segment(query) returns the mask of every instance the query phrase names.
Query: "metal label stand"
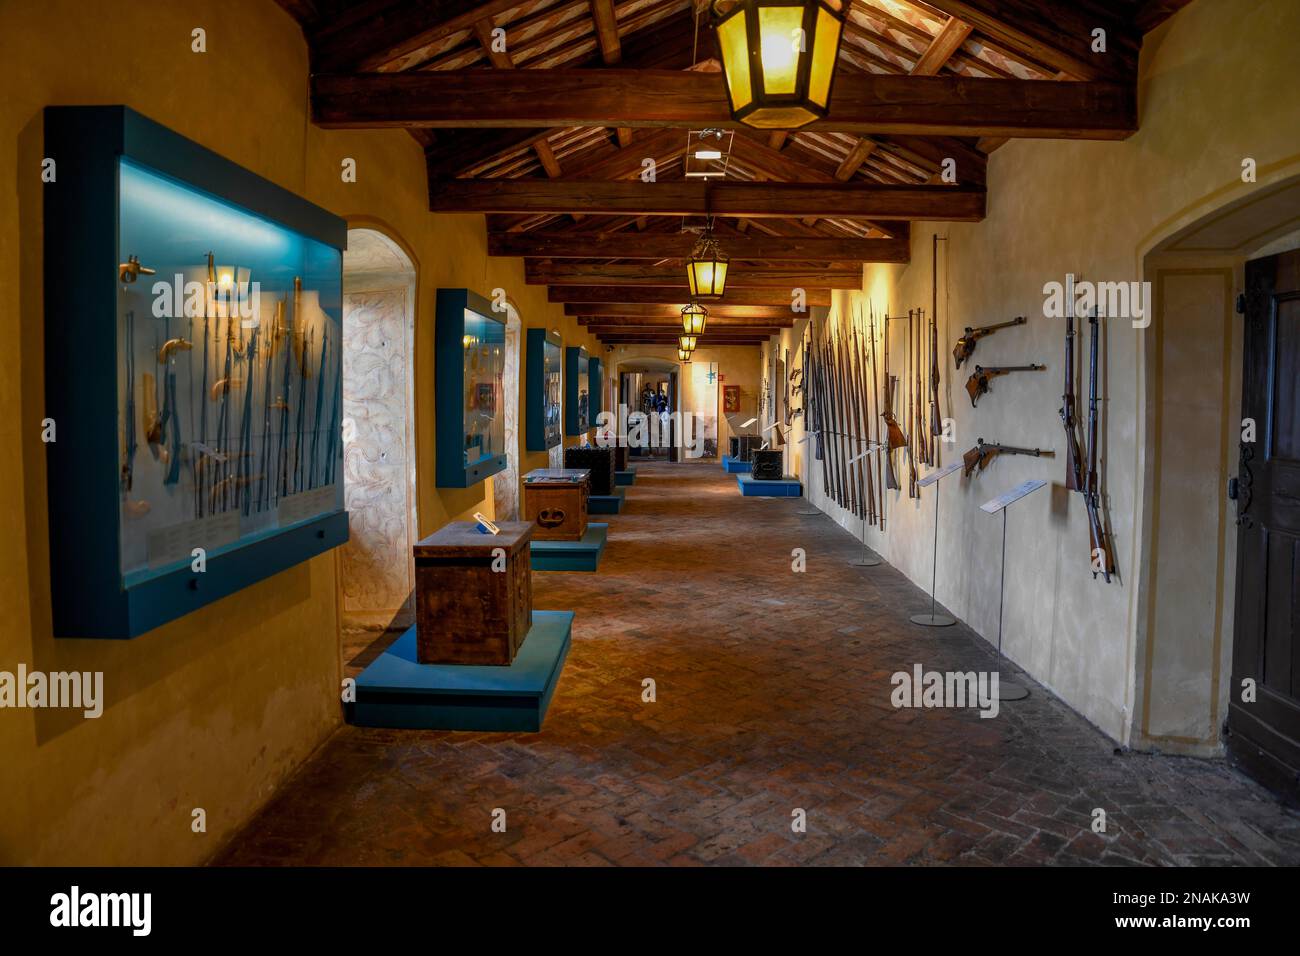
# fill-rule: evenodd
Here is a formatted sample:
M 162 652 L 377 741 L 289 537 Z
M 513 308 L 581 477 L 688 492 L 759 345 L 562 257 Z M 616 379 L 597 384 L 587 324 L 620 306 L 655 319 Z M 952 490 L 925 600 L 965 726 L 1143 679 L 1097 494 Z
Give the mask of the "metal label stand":
M 954 463 L 932 472 L 917 481 L 918 487 L 935 486 L 935 508 L 932 565 L 932 580 L 930 608 L 929 612 L 912 615 L 910 621 L 921 626 L 934 627 L 946 627 L 955 624 L 955 618 L 945 614 L 936 614 L 937 552 L 939 517 L 939 480 L 955 472 L 964 465 L 960 459 Z
M 850 566 L 857 567 L 875 567 L 882 564 L 883 560 L 871 552 L 866 543 L 866 534 L 867 520 L 865 510 L 862 519 L 862 540 L 864 551 L 863 555 L 849 562 Z M 879 449 L 880 444 L 868 441 L 866 450 L 848 462 L 850 469 L 854 468 L 871 467 L 859 463 L 868 458 L 872 451 Z
M 1002 527 L 1001 569 L 1000 586 L 999 621 L 997 644 L 998 657 L 1005 659 L 1002 649 L 1003 617 L 1005 596 L 1007 507 L 1047 484 L 1046 480 L 1034 479 L 1025 482 L 980 506 L 988 514 L 1001 513 L 1003 518 Z M 999 699 L 1007 701 L 1025 699 L 1029 694 L 1028 689 L 1016 683 L 1003 680 L 1000 675 L 999 684 Z

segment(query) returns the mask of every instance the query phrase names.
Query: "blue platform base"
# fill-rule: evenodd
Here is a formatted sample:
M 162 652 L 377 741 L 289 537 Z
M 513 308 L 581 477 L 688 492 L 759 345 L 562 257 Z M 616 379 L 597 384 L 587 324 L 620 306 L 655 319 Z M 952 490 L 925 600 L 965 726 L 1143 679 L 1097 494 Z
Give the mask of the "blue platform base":
M 749 461 L 736 459 L 729 456 L 723 456 L 722 461 L 723 470 L 727 473 L 749 473 L 751 470 L 751 465 Z
M 615 471 L 615 484 L 619 486 L 630 486 L 634 484 L 636 473 L 636 468 L 630 468 L 625 471 Z
M 755 479 L 750 475 L 742 474 L 737 476 L 739 490 L 743 496 L 784 497 L 801 497 L 802 493 L 801 482 L 797 478 L 790 476 L 784 476 L 780 479 Z
M 530 565 L 532 570 L 553 571 L 596 571 L 607 540 L 608 523 L 589 523 L 585 535 L 579 541 L 566 541 L 532 540 L 530 547 Z
M 620 512 L 625 500 L 627 490 L 623 487 L 616 487 L 612 495 L 590 495 L 588 499 L 588 510 L 590 514 L 616 514 Z
M 349 721 L 355 725 L 397 728 L 491 731 L 539 731 L 569 651 L 573 611 L 532 611 L 532 625 L 511 666 L 435 664 L 420 664 L 416 652 L 416 627 L 411 627 L 357 678 L 356 701 L 347 707 Z

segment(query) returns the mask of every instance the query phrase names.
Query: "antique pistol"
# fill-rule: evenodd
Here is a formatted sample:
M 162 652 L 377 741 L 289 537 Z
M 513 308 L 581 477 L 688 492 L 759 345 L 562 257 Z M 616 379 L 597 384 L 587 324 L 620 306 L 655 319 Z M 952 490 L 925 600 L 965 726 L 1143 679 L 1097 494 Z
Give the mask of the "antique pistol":
M 1000 454 L 1028 455 L 1035 457 L 1053 457 L 1054 451 L 1034 448 L 1022 448 L 994 443 L 987 443 L 980 437 L 978 444 L 963 455 L 963 476 L 968 477 L 977 469 L 982 472 L 995 457 Z
M 1032 371 L 1045 369 L 1045 365 L 1031 364 L 1029 365 L 993 367 L 984 367 L 977 365 L 974 372 L 967 380 L 966 389 L 971 399 L 972 407 L 976 407 L 979 396 L 989 393 L 991 378 L 1016 371 Z
M 963 336 L 959 338 L 953 350 L 953 354 L 957 369 L 961 367 L 962 363 L 973 354 L 978 340 L 1000 329 L 1027 323 L 1026 317 L 1020 316 L 1010 321 L 985 327 L 976 328 L 966 327 Z

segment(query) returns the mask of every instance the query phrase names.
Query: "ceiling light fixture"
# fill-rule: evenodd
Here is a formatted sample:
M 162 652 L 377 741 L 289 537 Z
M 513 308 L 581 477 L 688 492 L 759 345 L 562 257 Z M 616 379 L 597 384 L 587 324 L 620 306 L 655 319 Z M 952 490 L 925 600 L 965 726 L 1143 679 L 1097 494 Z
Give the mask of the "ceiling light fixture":
M 826 116 L 843 30 L 846 3 L 832 0 L 713 0 L 712 8 L 733 119 L 752 127 L 768 129 L 796 129 Z

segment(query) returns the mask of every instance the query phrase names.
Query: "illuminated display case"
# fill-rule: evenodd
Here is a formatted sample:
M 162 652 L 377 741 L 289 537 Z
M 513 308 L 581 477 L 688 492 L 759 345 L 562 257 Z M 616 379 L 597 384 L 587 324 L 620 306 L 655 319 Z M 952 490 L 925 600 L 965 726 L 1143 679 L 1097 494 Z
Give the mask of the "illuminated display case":
M 490 301 L 467 289 L 438 289 L 435 339 L 437 442 L 437 486 L 465 489 L 506 468 L 503 379 L 505 364 L 505 313 L 494 313 Z
M 566 395 L 565 434 L 569 436 L 580 436 L 586 433 L 591 426 L 590 406 L 591 402 L 589 359 L 585 347 L 567 347 L 566 352 Z
M 527 329 L 526 376 L 526 450 L 531 451 L 546 451 L 561 444 L 563 439 L 561 417 L 563 386 L 563 353 L 562 340 L 557 333 L 537 328 Z
M 46 153 L 55 161 L 56 176 L 45 191 L 46 402 L 57 439 L 47 444 L 54 630 L 57 637 L 133 637 L 346 541 L 341 441 L 341 258 L 347 235 L 344 221 L 124 107 L 50 107 L 45 114 Z

